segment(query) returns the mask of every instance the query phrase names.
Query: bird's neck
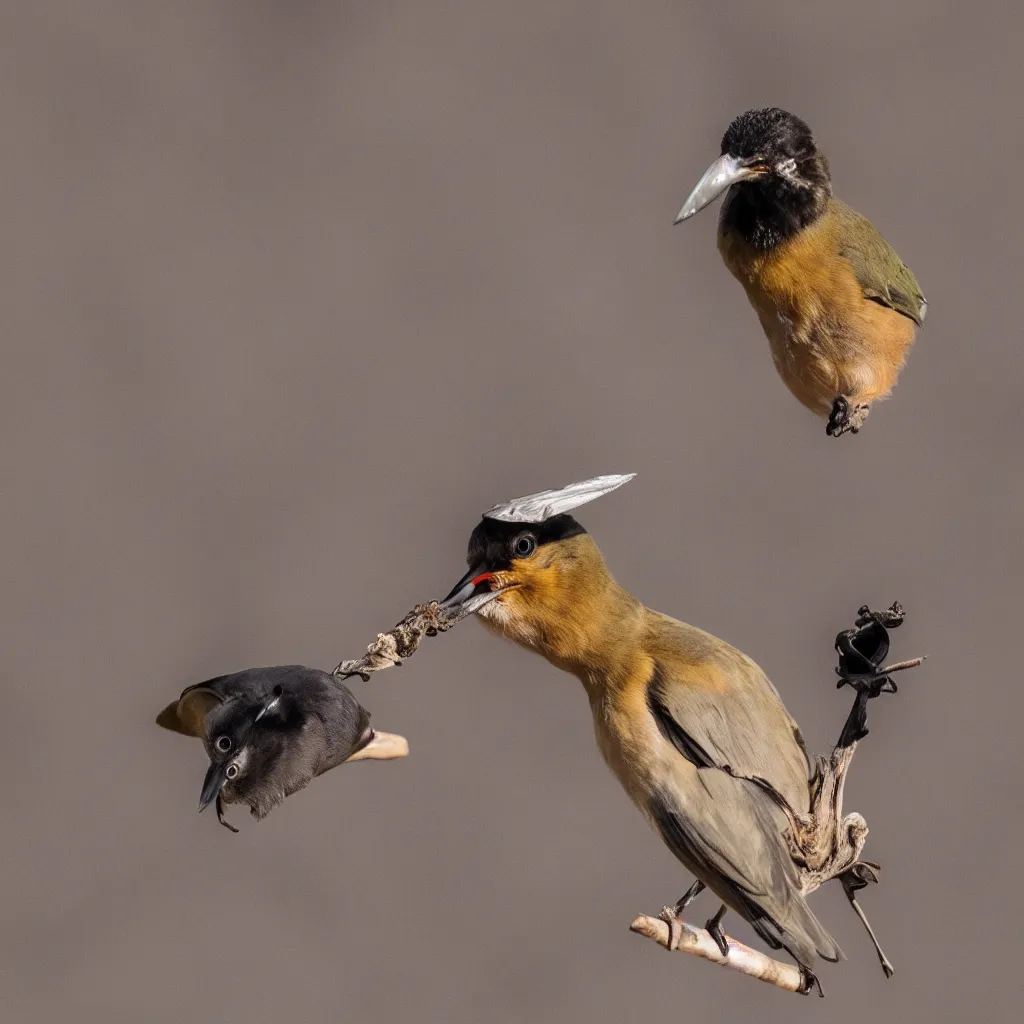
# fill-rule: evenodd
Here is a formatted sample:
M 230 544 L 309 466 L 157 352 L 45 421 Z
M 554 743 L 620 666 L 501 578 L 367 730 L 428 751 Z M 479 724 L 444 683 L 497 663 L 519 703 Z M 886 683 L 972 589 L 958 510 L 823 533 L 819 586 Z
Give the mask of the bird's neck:
M 567 614 L 551 620 L 531 646 L 557 667 L 576 675 L 581 680 L 591 700 L 629 678 L 635 673 L 637 658 L 642 656 L 641 650 L 647 614 L 646 607 L 608 575 L 600 586 L 592 586 L 578 596 Z
M 820 157 L 802 168 L 800 176 L 791 180 L 775 176 L 762 180 L 744 182 L 731 187 L 724 202 L 720 217 L 720 233 L 737 235 L 756 251 L 767 251 L 778 246 L 820 218 L 826 212 L 831 194 L 831 183 L 824 158 Z

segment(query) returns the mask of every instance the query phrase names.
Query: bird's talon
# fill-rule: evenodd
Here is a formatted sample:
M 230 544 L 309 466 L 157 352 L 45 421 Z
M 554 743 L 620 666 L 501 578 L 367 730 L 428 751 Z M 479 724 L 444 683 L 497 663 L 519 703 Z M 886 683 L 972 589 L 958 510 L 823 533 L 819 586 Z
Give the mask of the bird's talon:
M 678 915 L 676 906 L 664 906 L 658 916 L 668 925 L 669 933 L 666 949 L 671 952 L 678 950 L 683 932 L 682 923 Z
M 826 433 L 830 436 L 839 437 L 850 428 L 850 404 L 843 395 L 835 397 L 826 428 Z
M 806 995 L 816 988 L 820 997 L 824 999 L 824 992 L 820 982 L 816 975 L 806 968 L 801 966 L 800 970 L 802 982 L 801 993 Z
M 729 951 L 729 946 L 727 937 L 723 931 L 721 923 L 727 909 L 724 903 L 715 915 L 707 921 L 705 927 L 708 932 L 715 941 L 723 957 L 728 957 Z

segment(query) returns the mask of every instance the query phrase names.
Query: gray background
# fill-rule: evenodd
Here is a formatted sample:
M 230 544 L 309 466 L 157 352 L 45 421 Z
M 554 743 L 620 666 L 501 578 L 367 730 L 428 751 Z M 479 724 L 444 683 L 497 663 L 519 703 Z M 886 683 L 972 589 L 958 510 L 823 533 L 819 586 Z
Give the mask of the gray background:
M 1009 1019 L 1019 996 L 1019 682 L 1014 629 L 1022 617 L 1020 275 L 1019 6 L 870 0 L 851 5 L 405 2 L 136 4 L 6 3 L 0 20 L 3 207 L 2 593 L 2 992 L 8 1021 L 609 1021 L 697 1019 L 947 1021 Z M 678 896 L 689 881 L 601 765 L 579 683 L 470 623 L 426 645 L 409 665 L 354 687 L 380 726 L 410 737 L 409 760 L 333 771 L 257 824 L 236 809 L 237 837 L 194 812 L 206 760 L 198 744 L 155 729 L 153 715 L 186 684 L 231 669 L 292 660 L 329 668 L 458 577 L 476 515 L 497 500 L 602 472 L 637 471 L 633 484 L 580 513 L 621 581 L 649 604 L 726 637 L 764 665 L 817 749 L 835 737 L 850 700 L 833 689 L 831 640 L 862 601 L 908 607 L 893 654 L 932 656 L 875 715 L 847 800 L 868 817 L 885 878 L 863 901 L 898 971 L 887 983 L 837 886 L 814 903 L 851 958 L 821 971 L 829 1001 L 801 1000 L 629 935 L 628 921 Z M 774 102 L 807 118 L 832 162 L 838 194 L 872 217 L 919 276 L 932 312 L 893 401 L 876 409 L 862 435 L 834 442 L 778 381 L 753 313 L 714 251 L 715 212 L 673 230 L 670 221 L 736 112 Z

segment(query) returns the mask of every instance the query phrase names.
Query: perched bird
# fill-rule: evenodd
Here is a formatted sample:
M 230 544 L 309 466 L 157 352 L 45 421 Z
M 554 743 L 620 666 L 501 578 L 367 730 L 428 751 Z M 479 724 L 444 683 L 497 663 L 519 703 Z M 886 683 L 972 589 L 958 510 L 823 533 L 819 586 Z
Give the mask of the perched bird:
M 200 812 L 214 801 L 220 823 L 237 832 L 223 817 L 223 804 L 247 803 L 253 817 L 259 820 L 285 798 L 304 787 L 315 777 L 340 764 L 363 759 L 392 759 L 407 756 L 408 744 L 404 737 L 376 731 L 369 726 L 370 716 L 345 686 L 325 672 L 296 665 L 249 669 L 190 686 L 158 715 L 156 723 L 177 733 L 202 738 L 210 763 L 203 785 L 199 806 Z
M 799 868 L 785 837 L 787 821 L 763 781 L 800 813 L 809 809 L 808 759 L 800 731 L 764 672 L 746 655 L 708 633 L 645 607 L 613 579 L 595 542 L 568 511 L 624 484 L 631 476 L 609 476 L 523 498 L 489 509 L 471 534 L 468 551 L 469 570 L 442 603 L 445 608 L 470 602 L 488 629 L 535 652 L 580 679 L 589 699 L 598 746 L 609 767 L 662 840 L 698 881 L 676 907 L 679 911 L 706 885 L 724 904 L 707 924 L 725 954 L 728 943 L 720 925 L 727 906 L 746 918 L 769 947 L 787 949 L 799 964 L 809 991 L 816 959 L 838 960 L 843 954 L 806 904 Z
M 675 224 L 692 217 L 728 189 L 719 219 L 718 246 L 726 266 L 742 284 L 768 338 L 775 367 L 792 394 L 811 411 L 828 418 L 827 433 L 833 436 L 860 430 L 873 403 L 890 395 L 928 306 L 913 274 L 869 221 L 833 196 L 828 162 L 816 146 L 810 128 L 799 118 L 779 108 L 746 111 L 731 123 L 722 140 L 720 157 L 708 168 L 680 210 Z

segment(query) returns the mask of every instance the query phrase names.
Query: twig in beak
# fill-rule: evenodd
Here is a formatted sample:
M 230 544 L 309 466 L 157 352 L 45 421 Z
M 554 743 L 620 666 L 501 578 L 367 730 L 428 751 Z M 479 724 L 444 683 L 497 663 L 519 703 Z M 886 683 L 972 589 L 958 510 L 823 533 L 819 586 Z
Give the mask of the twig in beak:
M 375 641 L 368 645 L 365 655 L 358 659 L 341 661 L 332 674 L 343 679 L 358 674 L 364 682 L 369 680 L 370 674 L 401 665 L 402 660 L 414 654 L 425 636 L 433 636 L 446 631 L 470 615 L 487 601 L 472 600 L 449 608 L 441 608 L 437 600 L 417 606 L 389 631 L 378 635 Z M 491 599 L 491 594 L 481 596 Z

